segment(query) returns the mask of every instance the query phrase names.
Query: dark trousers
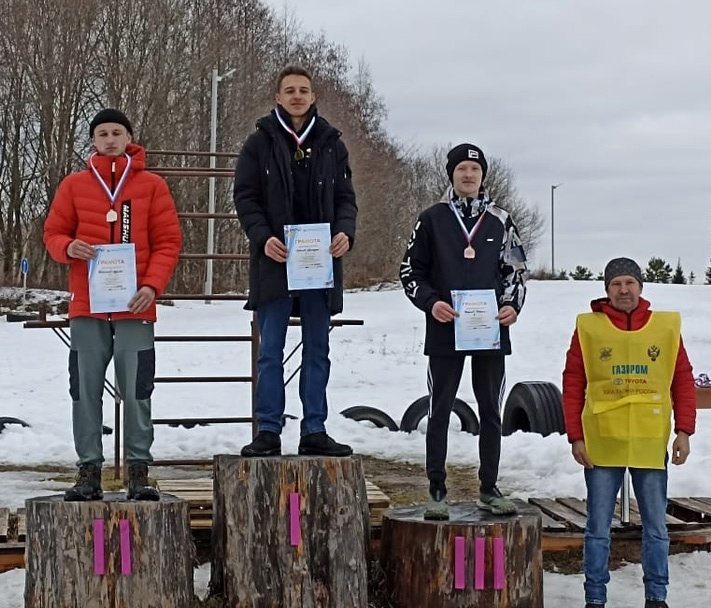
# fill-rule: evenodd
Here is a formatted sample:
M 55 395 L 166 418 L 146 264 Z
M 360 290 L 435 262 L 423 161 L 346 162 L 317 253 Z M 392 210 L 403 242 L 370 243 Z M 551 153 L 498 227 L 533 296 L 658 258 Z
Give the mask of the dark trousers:
M 497 483 L 501 446 L 501 406 L 505 385 L 505 367 L 504 356 L 479 356 L 473 355 L 471 359 L 473 390 L 477 403 L 480 422 L 479 449 L 479 476 L 482 491 L 490 490 Z M 446 475 L 445 466 L 447 451 L 448 428 L 452 409 L 463 371 L 465 356 L 438 357 L 430 356 L 428 367 L 428 386 L 430 397 L 430 405 L 426 438 L 426 467 L 428 479 L 432 482 L 444 482 Z

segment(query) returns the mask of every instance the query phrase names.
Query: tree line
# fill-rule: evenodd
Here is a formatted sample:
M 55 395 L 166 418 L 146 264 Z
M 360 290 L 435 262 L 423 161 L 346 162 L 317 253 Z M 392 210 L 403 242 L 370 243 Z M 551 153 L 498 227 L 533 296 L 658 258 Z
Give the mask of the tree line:
M 679 258 L 674 269 L 665 259 L 658 257 L 651 257 L 643 271 L 643 281 L 650 283 L 673 284 L 695 284 L 697 277 L 693 271 L 685 272 Z M 573 280 L 586 281 L 597 280 L 602 281 L 604 277 L 602 271 L 595 275 L 588 267 L 577 265 L 574 271 L 562 270 L 556 274 L 543 270 L 538 270 L 531 274 L 533 278 L 545 280 Z M 711 265 L 705 270 L 704 284 L 711 285 Z
M 346 267 L 347 286 L 362 286 L 395 278 L 416 214 L 440 197 L 448 183 L 444 168 L 449 143 L 424 151 L 402 147 L 385 129 L 386 107 L 375 89 L 366 64 L 350 65 L 347 49 L 318 34 L 303 31 L 286 8 L 281 15 L 256 0 L 42 0 L 8 0 L 0 4 L 0 186 L 0 285 L 19 283 L 21 258 L 29 258 L 32 286 L 65 288 L 66 269 L 50 260 L 41 242 L 44 220 L 59 182 L 68 174 L 84 167 L 90 148 L 88 125 L 94 113 L 105 106 L 122 109 L 133 123 L 135 140 L 149 150 L 205 151 L 209 149 L 211 70 L 230 75 L 219 82 L 217 152 L 237 152 L 253 128 L 255 120 L 273 107 L 275 76 L 283 66 L 294 62 L 312 70 L 319 111 L 342 132 L 350 153 L 359 208 L 357 240 Z M 493 198 L 514 215 L 528 251 L 533 251 L 542 233 L 542 219 L 517 191 L 513 171 L 502 159 L 491 158 L 488 181 Z M 208 211 L 208 179 L 168 177 L 179 212 Z M 214 261 L 214 292 L 241 291 L 247 287 L 247 262 Z M 205 262 L 181 260 L 169 291 L 199 294 L 205 279 Z M 247 241 L 234 220 L 217 220 L 215 227 L 215 253 L 247 253 Z M 208 238 L 205 220 L 183 220 L 184 253 L 205 253 Z M 148 166 L 208 166 L 207 158 L 150 154 Z M 217 212 L 233 212 L 231 179 L 217 178 L 216 205 Z M 234 159 L 220 159 L 217 166 L 233 167 Z M 463 128 L 462 141 L 473 136 Z

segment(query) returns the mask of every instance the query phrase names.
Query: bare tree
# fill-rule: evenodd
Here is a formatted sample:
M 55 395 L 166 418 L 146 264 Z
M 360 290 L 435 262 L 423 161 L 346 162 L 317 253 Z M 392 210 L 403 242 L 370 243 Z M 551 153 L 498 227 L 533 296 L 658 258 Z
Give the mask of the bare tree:
M 540 241 L 543 229 L 543 220 L 538 210 L 529 206 L 520 194 L 515 184 L 514 171 L 501 159 L 492 156 L 488 160 L 488 170 L 484 184 L 492 200 L 510 213 L 517 227 L 529 257 Z M 413 154 L 410 161 L 417 174 L 417 182 L 422 191 L 418 213 L 441 197 L 442 193 L 451 185 L 445 169 L 447 152 L 452 146 L 448 144 L 444 146 L 436 146 L 426 155 Z

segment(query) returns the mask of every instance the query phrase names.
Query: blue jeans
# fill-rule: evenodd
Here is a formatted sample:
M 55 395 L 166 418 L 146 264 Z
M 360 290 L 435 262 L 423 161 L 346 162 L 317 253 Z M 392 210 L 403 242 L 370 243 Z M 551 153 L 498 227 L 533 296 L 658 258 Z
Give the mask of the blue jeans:
M 330 373 L 329 346 L 330 312 L 326 290 L 308 290 L 300 293 L 299 298 L 302 336 L 302 357 L 299 384 L 299 393 L 303 409 L 303 418 L 301 424 L 301 436 L 324 431 L 328 411 L 326 391 Z M 287 297 L 260 305 L 257 311 L 260 339 L 256 396 L 256 415 L 259 430 L 281 434 L 282 418 L 285 408 L 285 392 L 283 359 L 288 325 L 293 302 L 292 298 Z
M 596 467 L 584 470 L 587 489 L 587 521 L 584 544 L 585 602 L 603 604 L 607 601 L 606 585 L 610 579 L 608 564 L 610 549 L 610 530 L 617 496 L 623 480 L 625 467 Z M 642 564 L 645 599 L 655 601 L 666 600 L 668 581 L 668 558 L 669 540 L 666 524 L 667 486 L 667 469 L 630 469 L 631 478 L 641 517 L 643 529 L 642 544 Z

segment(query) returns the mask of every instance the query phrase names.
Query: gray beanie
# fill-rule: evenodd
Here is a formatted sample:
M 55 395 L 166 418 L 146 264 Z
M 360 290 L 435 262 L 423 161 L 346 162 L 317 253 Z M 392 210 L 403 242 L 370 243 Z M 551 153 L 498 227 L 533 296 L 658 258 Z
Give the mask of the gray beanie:
M 610 260 L 606 266 L 604 272 L 604 283 L 606 291 L 612 279 L 621 276 L 631 276 L 638 281 L 641 287 L 643 284 L 642 272 L 638 264 L 632 259 L 622 257 Z

